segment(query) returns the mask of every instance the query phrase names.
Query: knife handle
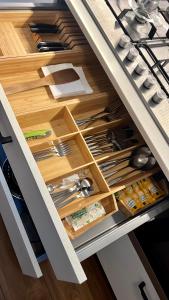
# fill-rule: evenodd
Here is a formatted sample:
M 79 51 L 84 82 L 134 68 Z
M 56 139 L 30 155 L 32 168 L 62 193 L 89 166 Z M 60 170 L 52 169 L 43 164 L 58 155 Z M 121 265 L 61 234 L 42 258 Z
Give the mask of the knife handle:
M 50 28 L 48 29 L 58 28 L 56 24 L 41 23 L 30 23 L 29 26 L 31 28 Z
M 38 49 L 40 53 L 41 52 L 47 52 L 54 51 L 58 51 L 67 50 L 63 47 L 42 47 Z
M 68 46 L 68 44 L 62 42 L 48 41 L 42 41 L 37 44 L 37 48 L 40 49 L 42 47 L 58 47 L 67 48 Z
M 31 32 L 34 33 L 58 33 L 58 28 L 53 28 L 41 27 L 43 28 L 35 27 L 30 27 Z

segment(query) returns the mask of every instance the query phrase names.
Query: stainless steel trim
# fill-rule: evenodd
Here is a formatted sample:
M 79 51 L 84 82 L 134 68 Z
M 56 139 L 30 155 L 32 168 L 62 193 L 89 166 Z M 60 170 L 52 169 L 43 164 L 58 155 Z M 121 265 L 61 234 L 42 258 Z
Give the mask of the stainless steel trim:
M 107 228 L 107 229 L 108 230 L 101 234 L 100 235 L 98 231 L 98 235 L 94 238 L 80 246 L 81 247 L 76 248 L 76 252 L 80 261 L 82 261 L 109 245 L 118 239 L 132 231 L 143 224 L 154 219 L 157 216 L 168 209 L 169 209 L 169 198 L 167 198 L 147 211 L 131 219 L 132 220 L 125 221 L 111 228 Z

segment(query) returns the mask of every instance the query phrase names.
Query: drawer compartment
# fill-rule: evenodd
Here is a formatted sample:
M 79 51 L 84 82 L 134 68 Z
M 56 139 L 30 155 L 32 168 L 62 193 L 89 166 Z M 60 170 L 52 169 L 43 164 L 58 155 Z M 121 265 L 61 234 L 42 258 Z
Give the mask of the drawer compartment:
M 27 55 L 27 54 L 39 52 L 39 50 L 37 46 L 39 42 L 45 41 L 58 42 L 65 44 L 65 46 L 56 51 L 75 51 L 79 49 L 85 49 L 89 48 L 87 41 L 79 27 L 74 19 L 68 11 L 33 11 L 25 11 L 24 13 L 21 11 L 0 11 L 0 45 L 1 55 L 7 57 L 12 56 Z M 48 24 L 52 25 L 56 25 L 57 31 L 56 33 L 35 33 L 31 31 L 29 24 L 38 24 L 40 23 Z
M 80 179 L 87 178 L 91 181 L 93 189 L 91 194 L 90 197 L 83 198 L 78 198 L 64 207 L 58 209 L 59 214 L 61 218 L 62 219 L 71 214 L 90 205 L 107 197 L 110 193 L 100 173 L 95 164 L 91 164 L 91 165 L 85 168 L 80 169 L 76 172 L 70 173 L 67 176 L 61 177 L 58 179 L 53 179 L 53 181 L 47 182 L 47 185 L 51 184 L 55 185 L 59 185 L 63 182 L 71 180 L 71 176 L 75 176 Z M 112 202 L 114 205 L 114 210 L 116 210 L 116 204 Z
M 51 133 L 44 138 L 30 139 L 26 140 L 34 157 L 41 174 L 46 184 L 57 181 L 72 174 L 78 174 L 82 169 L 87 168 L 94 174 L 95 181 L 99 187 L 102 196 L 97 195 L 89 197 L 89 204 L 99 201 L 101 198 L 110 199 L 112 197 L 112 205 L 106 205 L 106 216 L 117 211 L 117 206 L 114 196 L 108 196 L 116 192 L 121 190 L 126 186 L 142 178 L 150 176 L 158 171 L 158 166 L 149 171 L 135 170 L 129 166 L 127 161 L 119 167 L 125 170 L 118 171 L 110 176 L 111 180 L 119 177 L 125 175 L 124 179 L 117 184 L 110 186 L 107 180 L 107 174 L 102 173 L 99 167 L 102 164 L 106 163 L 111 159 L 119 160 L 132 155 L 133 150 L 144 144 L 144 141 L 134 125 L 114 89 L 110 87 L 109 82 L 101 67 L 92 52 L 88 51 L 87 57 L 82 51 L 80 56 L 73 54 L 70 56 L 66 51 L 61 56 L 58 52 L 54 57 L 52 54 L 41 54 L 38 60 L 32 57 L 14 58 L 6 61 L 6 65 L 11 65 L 10 71 L 4 69 L 0 77 L 4 90 L 6 85 L 22 82 L 23 73 L 23 69 L 20 63 L 24 64 L 25 77 L 27 81 L 42 77 L 41 68 L 51 63 L 54 64 L 71 62 L 76 66 L 82 67 L 87 80 L 94 92 L 89 95 L 80 95 L 76 97 L 72 96 L 58 99 L 53 99 L 48 87 L 43 87 L 14 94 L 9 95 L 8 98 L 23 133 L 45 129 Z M 104 111 L 107 112 L 107 107 L 112 109 L 107 115 L 113 114 L 113 118 L 108 122 L 104 120 L 98 120 L 85 128 L 85 126 L 80 127 L 76 120 L 82 120 Z M 67 205 L 61 209 L 61 219 L 68 215 L 76 212 L 85 207 L 84 202 L 88 207 L 88 202 L 82 198 L 76 202 Z M 58 155 L 58 152 L 53 155 L 53 149 L 58 150 L 60 143 L 70 150 L 68 154 Z M 97 142 L 100 135 L 107 139 L 103 144 L 96 145 L 96 149 L 101 149 L 101 153 L 93 152 L 93 142 Z M 74 233 L 69 234 L 70 237 L 76 237 L 92 227 L 96 222 L 93 222 L 87 227 Z M 106 135 L 110 133 L 113 134 L 115 140 L 120 146 L 112 144 L 112 147 Z M 52 155 L 39 160 L 39 155 L 50 152 Z M 91 146 L 88 142 L 89 136 L 91 140 Z M 105 218 L 104 217 L 97 220 L 97 223 Z M 82 204 L 76 206 L 77 202 Z M 3 59 L 0 64 L 4 64 Z M 108 209 L 113 206 L 112 210 Z
M 18 117 L 18 121 L 23 130 L 24 133 L 35 130 L 47 129 L 51 133 L 46 139 L 45 137 L 45 141 L 51 141 L 59 137 L 63 136 L 68 135 L 68 136 L 77 131 L 76 125 L 75 125 L 70 113 L 67 107 L 59 107 L 61 108 L 56 108 L 47 110 L 40 112 L 33 113 Z M 28 144 L 32 146 L 41 143 L 41 139 L 31 139 L 31 137 Z
M 109 197 L 102 199 L 100 202 L 105 211 L 105 215 L 104 215 L 100 217 L 96 220 L 91 223 L 88 224 L 84 226 L 80 229 L 79 228 L 77 232 L 73 230 L 72 226 L 69 225 L 66 221 L 66 220 L 63 221 L 66 229 L 71 239 L 75 239 L 76 238 L 80 235 L 85 233 L 88 230 L 94 226 L 95 226 L 102 221 L 103 221 L 110 216 L 111 216 L 113 211 L 114 211 L 115 207 L 114 203 L 112 202 L 112 198 L 110 195 Z M 86 208 L 86 205 L 85 206 Z
M 92 159 L 89 152 L 85 149 L 83 140 L 79 134 L 76 135 L 70 139 L 66 140 L 63 139 L 58 141 L 54 141 L 33 146 L 31 148 L 33 155 L 37 161 L 38 165 L 43 177 L 44 177 L 45 181 L 49 181 L 53 178 L 61 176 L 70 172 L 73 170 L 79 169 L 82 166 L 91 162 L 92 162 Z M 59 147 L 56 145 L 63 145 L 64 149 L 63 148 L 63 153 L 64 156 L 55 155 L 55 154 L 48 158 L 39 160 L 42 154 L 49 150 L 49 149 L 53 149 L 53 147 Z M 69 153 L 67 154 L 64 155 L 64 153 Z
M 124 122 L 124 118 L 128 116 L 127 112 L 119 99 L 117 95 L 112 93 L 112 95 L 105 95 L 105 96 L 101 94 L 96 98 L 91 101 L 86 101 L 79 104 L 71 104 L 69 105 L 69 109 L 74 119 L 76 124 L 79 128 L 79 130 L 84 131 L 82 132 L 87 132 L 91 130 L 96 127 L 101 129 L 105 127 L 104 125 L 107 123 L 112 125 L 113 127 L 113 124 L 117 125 L 123 122 Z M 104 112 L 105 108 L 109 111 L 109 106 L 110 108 L 112 101 L 113 103 L 113 107 L 115 111 L 116 115 L 112 113 L 112 115 L 109 120 L 108 116 L 108 112 Z M 117 113 L 119 110 L 119 114 Z

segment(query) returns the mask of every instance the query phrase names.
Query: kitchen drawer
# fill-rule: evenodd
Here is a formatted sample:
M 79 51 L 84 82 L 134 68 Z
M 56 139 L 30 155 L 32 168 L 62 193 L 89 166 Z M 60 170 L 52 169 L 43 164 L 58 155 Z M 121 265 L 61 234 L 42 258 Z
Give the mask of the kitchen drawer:
M 98 253 L 98 257 L 107 277 L 118 300 L 122 300 L 124 299 L 128 300 L 132 299 L 133 300 L 145 299 L 152 300 L 167 299 L 155 275 L 149 265 L 147 260 L 145 266 L 142 261 L 143 258 L 145 263 L 145 257 L 143 252 L 137 253 L 136 248 L 136 243 L 133 245 L 128 235 L 125 236 L 109 246 Z M 137 244 L 137 251 L 139 247 Z
M 150 221 L 169 209 L 169 202 L 167 197 L 164 201 L 155 205 L 144 212 L 143 212 L 137 216 L 133 217 L 130 219 L 126 218 L 121 212 L 118 212 L 111 217 L 99 224 L 83 235 L 73 241 L 73 245 L 80 260 L 80 262 L 84 260 L 95 253 L 99 252 L 101 250 L 105 247 L 111 244 L 122 237 L 145 223 Z
M 142 171 L 138 170 L 134 173 L 130 174 L 118 184 L 110 188 L 99 168 L 98 164 L 110 158 L 121 158 L 131 154 L 133 150 L 145 142 L 138 132 L 128 113 L 124 108 L 124 115 L 106 124 L 102 121 L 98 121 L 86 128 L 77 126 L 76 120 L 97 113 L 112 101 L 115 103 L 121 101 L 91 49 L 85 39 L 81 44 L 81 33 L 78 25 L 68 26 L 68 31 L 62 33 L 60 37 L 70 40 L 70 49 L 56 53 L 37 53 L 36 43 L 42 37 L 32 36 L 28 27 L 28 22 L 56 22 L 60 22 L 65 27 L 62 23 L 62 17 L 71 18 L 71 22 L 75 22 L 69 12 L 63 12 L 60 18 L 61 12 L 18 12 L 11 12 L 0 12 L 0 23 L 6 42 L 8 38 L 8 29 L 14 38 L 15 47 L 9 48 L 7 42 L 3 44 L 2 58 L 0 60 L 0 82 L 2 86 L 0 90 L 0 130 L 3 136 L 10 138 L 3 146 L 31 216 L 50 262 L 58 279 L 80 283 L 86 280 L 80 261 L 91 255 L 168 208 L 167 200 L 158 203 L 147 211 L 129 220 L 118 214 L 118 208 L 114 193 L 140 179 L 152 176 L 161 170 L 157 167 L 149 171 Z M 87 79 L 93 90 L 92 95 L 86 95 L 54 100 L 48 88 L 44 87 L 6 96 L 5 91 L 5 85 L 13 85 L 24 80 L 28 82 L 33 79 L 38 79 L 42 76 L 41 67 L 52 64 L 71 63 L 77 66 L 82 66 Z M 79 199 L 63 208 L 57 210 L 49 193 L 46 184 L 60 182 L 64 177 L 75 173 L 87 174 L 92 179 L 96 194 L 86 199 Z M 85 141 L 87 135 L 96 133 L 112 128 L 118 130 L 130 124 L 137 135 L 137 142 L 123 150 L 111 153 L 103 153 L 97 157 L 93 156 Z M 94 222 L 75 232 L 65 222 L 65 217 L 98 201 L 104 206 L 106 214 Z M 72 150 L 70 157 L 59 158 L 55 157 L 45 161 L 36 162 L 32 154 L 38 150 L 45 149 L 53 140 L 66 142 L 70 143 Z M 15 230 L 19 230 L 22 234 L 20 241 L 24 243 L 27 257 L 26 267 L 22 268 L 25 274 L 40 277 L 41 272 L 21 225 L 15 207 L 12 207 L 12 215 L 16 224 Z M 23 133 L 29 130 L 40 129 L 44 126 L 48 126 L 53 133 L 43 141 L 39 139 L 26 142 Z M 10 202 L 6 210 L 11 213 L 11 196 L 2 176 L 2 187 L 5 201 Z M 76 39 L 76 44 L 72 46 L 72 26 L 80 39 Z M 13 236 L 12 223 L 6 223 L 11 240 Z M 17 240 L 13 240 L 14 249 Z M 16 253 L 19 260 L 18 250 L 16 247 Z M 4 221 L 7 219 L 4 211 Z M 25 262 L 24 257 L 20 264 Z M 20 47 L 15 44 L 17 40 Z M 0 141 L 5 142 L 5 138 Z
M 0 10 L 0 56 L 8 57 L 15 56 L 21 56 L 33 53 L 38 53 L 38 49 L 37 47 L 38 43 L 44 40 L 56 41 L 66 44 L 66 51 L 81 49 L 90 48 L 85 37 L 74 19 L 69 11 L 51 10 L 37 10 L 33 11 L 29 10 L 25 11 L 15 10 Z M 44 34 L 31 32 L 29 25 L 31 23 L 40 23 L 48 23 L 56 25 L 58 29 L 58 33 L 54 34 Z

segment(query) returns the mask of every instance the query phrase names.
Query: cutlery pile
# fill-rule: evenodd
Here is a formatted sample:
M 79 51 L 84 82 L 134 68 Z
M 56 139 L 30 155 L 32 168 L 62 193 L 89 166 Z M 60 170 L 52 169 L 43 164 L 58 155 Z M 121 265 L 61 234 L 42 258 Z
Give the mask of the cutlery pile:
M 127 126 L 127 127 L 116 129 L 110 129 L 106 130 L 90 135 L 84 137 L 87 144 L 91 152 L 94 156 L 102 155 L 103 154 L 122 150 L 138 143 L 138 141 L 134 134 L 135 134 L 133 129 L 131 127 Z

